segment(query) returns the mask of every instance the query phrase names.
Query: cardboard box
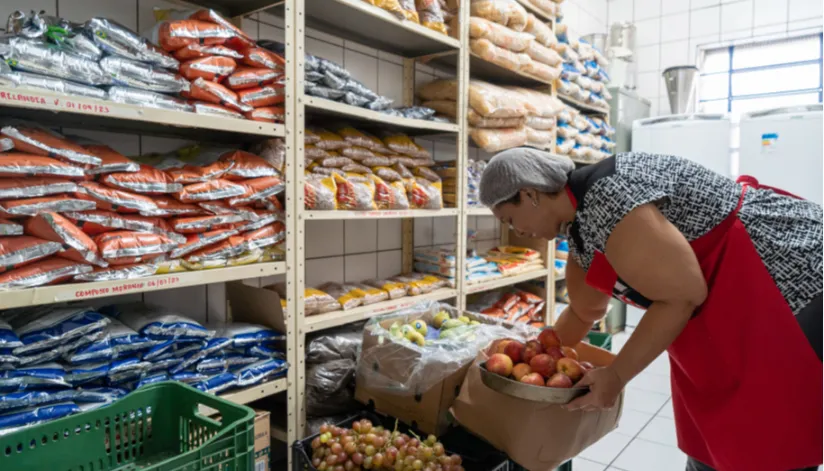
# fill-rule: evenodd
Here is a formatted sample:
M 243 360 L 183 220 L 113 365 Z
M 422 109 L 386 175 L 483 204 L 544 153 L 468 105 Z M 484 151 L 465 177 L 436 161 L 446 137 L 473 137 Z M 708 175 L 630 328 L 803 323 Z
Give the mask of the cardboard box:
M 236 322 L 247 322 L 273 328 L 281 332 L 287 332 L 286 316 L 281 307 L 281 298 L 274 289 L 274 285 L 259 288 L 246 285 L 241 282 L 226 283 L 226 296 L 229 303 L 232 320 Z
M 450 424 L 449 410 L 458 394 L 468 369 L 473 359 L 468 357 L 465 364 L 431 386 L 424 385 L 425 389 L 415 389 L 413 394 L 394 394 L 383 388 L 372 387 L 364 378 L 364 367 L 380 372 L 382 377 L 405 384 L 409 383 L 409 366 L 419 364 L 423 354 L 417 349 L 373 335 L 365 330 L 356 379 L 355 399 L 365 404 L 374 406 L 375 410 L 394 417 L 425 432 L 440 435 L 446 431 Z M 443 377 L 443 370 L 446 365 L 435 362 L 428 362 L 419 377 Z M 429 322 L 431 313 L 421 313 L 421 316 L 409 316 L 388 317 L 380 321 L 380 325 L 387 329 L 402 317 L 408 322 L 421 318 Z M 464 313 L 467 317 L 486 323 L 496 323 L 495 319 Z
M 454 402 L 452 412 L 456 420 L 469 431 L 484 439 L 496 448 L 504 452 L 515 462 L 531 471 L 551 471 L 578 454 L 616 428 L 623 408 L 623 392 L 614 408 L 607 410 L 591 412 L 565 410 L 560 405 L 529 401 L 502 394 L 487 387 L 482 382 L 478 364 L 486 360 L 485 352 L 480 352 L 477 359 L 469 369 L 459 395 Z M 575 346 L 582 361 L 589 361 L 598 366 L 607 366 L 615 358 L 610 352 L 583 343 Z
M 254 423 L 254 464 L 253 471 L 270 471 L 270 449 L 271 445 L 270 422 L 270 412 L 256 409 Z

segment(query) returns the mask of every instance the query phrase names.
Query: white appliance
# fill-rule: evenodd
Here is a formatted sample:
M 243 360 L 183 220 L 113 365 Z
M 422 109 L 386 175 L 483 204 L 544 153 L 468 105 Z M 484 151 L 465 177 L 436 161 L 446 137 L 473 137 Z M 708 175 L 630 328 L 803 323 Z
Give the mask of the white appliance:
M 731 160 L 732 140 L 736 124 L 730 115 L 722 114 L 684 114 L 638 120 L 633 123 L 632 140 L 632 151 L 658 154 L 673 155 L 690 159 L 725 176 L 733 176 Z
M 741 116 L 740 131 L 739 175 L 752 175 L 763 184 L 779 188 L 809 200 L 822 204 L 824 160 L 822 121 L 822 104 L 784 108 L 749 113 Z

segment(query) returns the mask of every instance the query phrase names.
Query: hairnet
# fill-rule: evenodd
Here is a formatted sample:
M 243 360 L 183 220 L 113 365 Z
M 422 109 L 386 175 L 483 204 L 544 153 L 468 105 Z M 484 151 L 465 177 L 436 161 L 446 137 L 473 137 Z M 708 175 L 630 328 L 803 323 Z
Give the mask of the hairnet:
M 533 188 L 546 193 L 555 193 L 562 190 L 566 183 L 570 172 L 574 169 L 574 163 L 567 157 L 559 156 L 535 149 L 522 147 L 507 150 L 499 153 L 490 160 L 482 175 L 480 185 L 480 197 L 481 203 L 489 207 L 493 207 L 511 198 L 524 188 Z

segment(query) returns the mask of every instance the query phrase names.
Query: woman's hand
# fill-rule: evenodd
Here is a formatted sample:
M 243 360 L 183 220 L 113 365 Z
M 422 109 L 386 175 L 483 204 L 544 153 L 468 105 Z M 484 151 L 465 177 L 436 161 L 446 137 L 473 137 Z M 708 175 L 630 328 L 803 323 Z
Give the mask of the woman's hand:
M 577 410 L 592 411 L 602 409 L 611 409 L 615 404 L 619 395 L 624 388 L 625 384 L 613 368 L 608 366 L 591 370 L 576 384 L 576 387 L 589 386 L 591 392 L 568 403 L 565 408 L 569 410 Z

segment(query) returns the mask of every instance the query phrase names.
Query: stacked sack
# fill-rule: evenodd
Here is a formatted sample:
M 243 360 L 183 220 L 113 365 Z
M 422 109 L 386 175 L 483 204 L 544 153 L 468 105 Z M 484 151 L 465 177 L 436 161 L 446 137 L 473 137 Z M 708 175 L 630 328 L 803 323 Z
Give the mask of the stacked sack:
M 448 34 L 446 24 L 447 20 L 441 7 L 451 3 L 443 0 L 364 0 L 365 2 L 383 9 L 395 15 L 398 19 L 411 21 L 443 34 Z
M 558 93 L 571 99 L 605 111 L 609 109 L 608 102 L 612 97 L 607 88 L 609 77 L 604 69 L 610 64 L 600 51 L 583 40 L 569 40 L 566 25 L 560 24 L 557 29 L 558 41 L 556 47 L 564 61 L 561 73 L 561 79 L 558 84 Z
M 470 46 L 472 53 L 501 67 L 534 77 L 548 84 L 560 77 L 562 58 L 553 48 L 557 44 L 557 39 L 549 26 L 527 11 L 514 0 L 471 0 L 471 15 L 469 28 Z
M 512 291 L 501 293 L 493 293 L 480 299 L 478 303 L 472 305 L 469 309 L 488 316 L 514 323 L 525 323 L 540 329 L 544 327 L 544 309 L 546 302 L 541 297 L 529 292 L 517 289 Z
M 579 162 L 593 163 L 613 155 L 616 144 L 612 139 L 616 130 L 601 118 L 596 116 L 591 117 L 583 115 L 575 108 L 567 105 L 558 116 L 558 123 L 556 147 L 556 153 L 567 156 Z
M 39 308 L 4 311 L 0 316 L 0 436 L 20 428 L 103 406 L 144 385 L 170 380 L 185 382 L 205 392 L 217 393 L 238 387 L 247 387 L 284 374 L 288 368 L 282 353 L 284 334 L 263 327 L 247 324 L 230 324 L 209 329 L 188 318 L 138 303 L 105 307 L 98 311 L 84 306 Z
M 451 287 L 456 287 L 457 264 L 454 248 L 423 248 L 414 250 L 414 268 L 417 272 L 435 274 L 445 278 Z M 477 255 L 473 249 L 467 252 L 465 271 L 465 279 L 470 282 L 477 282 L 495 278 L 501 275 L 497 264 Z
M 279 169 L 259 156 L 239 150 L 212 152 L 209 157 L 193 163 L 170 160 L 164 168 L 138 163 L 101 144 L 77 141 L 31 124 L 15 122 L 0 127 L 0 135 L 12 144 L 0 157 L 0 290 L 27 288 L 66 281 L 102 281 L 137 278 L 165 272 L 231 266 L 271 260 L 283 252 L 275 246 L 285 239 L 281 204 L 277 197 L 285 188 Z
M 470 134 L 475 144 L 488 152 L 497 152 L 514 147 L 527 146 L 543 149 L 550 149 L 555 138 L 556 116 L 564 106 L 561 102 L 547 93 L 518 87 L 503 87 L 471 79 L 469 87 L 469 108 L 467 114 L 467 119 L 470 126 Z M 457 105 L 458 85 L 456 80 L 436 80 L 425 85 L 418 90 L 418 96 L 424 101 L 423 105 L 453 118 L 457 115 Z
M 332 127 L 336 132 L 319 128 L 307 129 L 305 135 L 306 178 L 305 185 L 305 208 L 311 210 L 390 210 L 415 209 L 439 209 L 443 207 L 442 189 L 440 177 L 429 168 L 435 164 L 430 153 L 406 135 L 393 132 L 383 132 L 381 138 L 347 125 Z
M 191 87 L 182 94 L 194 102 L 195 112 L 221 115 L 267 122 L 283 122 L 285 112 L 282 106 L 285 100 L 284 86 L 285 72 L 285 61 L 282 56 L 257 45 L 253 39 L 233 24 L 212 10 L 202 9 L 189 11 L 156 10 L 155 15 L 160 21 L 151 32 L 151 39 L 181 62 L 180 73 L 191 81 Z
M 437 175 L 441 177 L 443 184 L 443 195 L 444 201 L 453 205 L 457 203 L 456 191 L 459 183 L 455 160 L 436 164 L 432 169 Z M 466 198 L 467 198 L 466 205 L 470 207 L 475 207 L 481 205 L 479 198 L 480 180 L 482 173 L 486 166 L 486 161 L 480 160 L 469 160 L 467 167 L 467 184 L 468 186 Z
M 499 246 L 489 250 L 484 257 L 487 261 L 496 263 L 502 276 L 510 276 L 543 268 L 543 263 L 539 252 L 530 248 L 514 246 Z
M 528 8 L 531 8 L 540 11 L 545 17 L 555 18 L 561 14 L 561 4 L 563 0 L 558 1 L 552 0 L 518 0 L 518 2 Z

